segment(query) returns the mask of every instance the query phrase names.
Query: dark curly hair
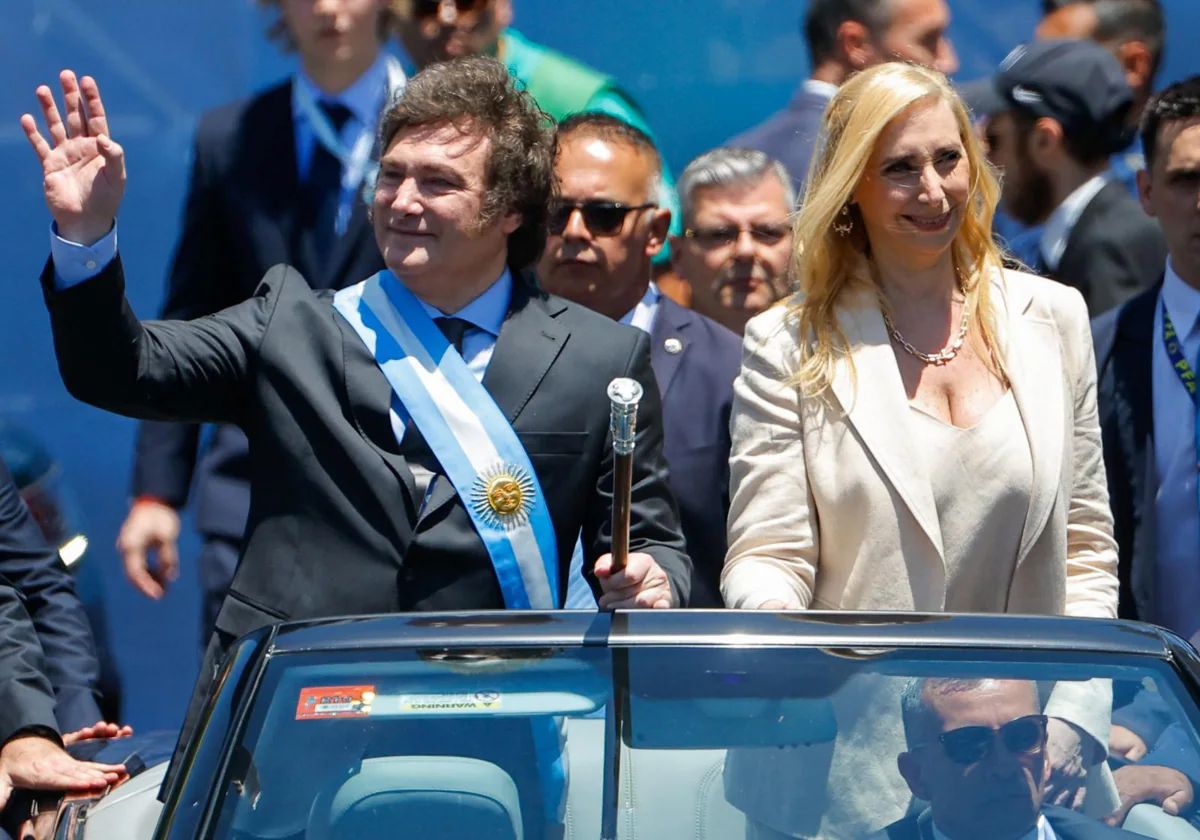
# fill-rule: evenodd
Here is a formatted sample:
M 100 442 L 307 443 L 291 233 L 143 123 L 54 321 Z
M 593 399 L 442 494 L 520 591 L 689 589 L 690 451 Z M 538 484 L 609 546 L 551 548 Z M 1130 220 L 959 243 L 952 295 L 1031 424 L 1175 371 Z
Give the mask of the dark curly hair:
M 380 125 L 380 149 L 386 151 L 401 130 L 447 122 L 465 132 L 480 133 L 490 141 L 486 175 L 487 191 L 480 225 L 487 225 L 511 211 L 520 214 L 523 222 L 508 238 L 508 266 L 516 273 L 535 265 L 546 244 L 549 208 L 557 193 L 555 166 L 557 143 L 552 120 L 539 108 L 528 93 L 518 87 L 506 67 L 495 58 L 474 56 L 431 65 L 410 79 L 402 94 L 384 111 Z

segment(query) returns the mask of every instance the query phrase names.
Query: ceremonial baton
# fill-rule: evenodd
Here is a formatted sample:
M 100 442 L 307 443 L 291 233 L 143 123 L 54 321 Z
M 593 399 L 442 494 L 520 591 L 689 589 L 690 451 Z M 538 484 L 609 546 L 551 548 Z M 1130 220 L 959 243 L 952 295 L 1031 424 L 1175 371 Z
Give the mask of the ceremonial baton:
M 619 572 L 626 567 L 629 550 L 630 515 L 637 409 L 644 392 L 639 382 L 629 378 L 616 378 L 609 384 L 607 391 L 611 404 L 610 421 L 614 454 L 614 475 L 612 513 L 612 572 Z

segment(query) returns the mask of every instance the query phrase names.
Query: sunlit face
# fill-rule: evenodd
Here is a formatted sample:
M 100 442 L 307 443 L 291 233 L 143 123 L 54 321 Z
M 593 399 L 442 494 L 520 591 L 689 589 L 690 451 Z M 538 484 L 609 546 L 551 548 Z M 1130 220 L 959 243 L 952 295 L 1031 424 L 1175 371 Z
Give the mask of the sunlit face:
M 1139 172 L 1139 185 L 1143 206 L 1148 214 L 1157 218 L 1167 242 L 1173 268 L 1189 282 L 1200 285 L 1200 118 L 1166 123 L 1160 128 L 1156 145 L 1157 155 L 1151 170 Z
M 1003 174 L 1002 204 L 1006 212 L 1019 222 L 1028 225 L 1039 224 L 1047 219 L 1055 207 L 1053 186 L 1050 174 L 1035 162 L 1029 151 L 1030 131 L 1023 129 L 1012 113 L 1002 112 L 988 119 L 986 130 L 986 144 L 989 159 Z
M 491 142 L 484 136 L 445 123 L 400 130 L 382 157 L 373 205 L 373 217 L 376 239 L 386 265 L 418 296 L 442 283 L 477 282 L 482 274 L 502 272 L 507 252 L 507 237 L 520 226 L 520 215 L 509 213 L 486 224 L 483 217 L 487 193 L 485 174 Z
M 376 51 L 379 45 L 378 26 L 384 0 L 279 0 L 280 10 L 285 26 L 299 53 L 308 60 L 323 63 L 339 62 Z
M 562 231 L 551 230 L 537 273 L 542 286 L 548 291 L 618 320 L 635 307 L 649 285 L 652 256 L 662 249 L 670 214 L 652 207 L 632 210 L 619 219 L 619 226 L 610 232 L 589 224 L 585 215 L 588 202 L 617 203 L 631 209 L 657 201 L 657 195 L 649 195 L 657 173 L 649 158 L 629 143 L 613 141 L 579 132 L 562 139 L 556 164 L 562 205 L 585 205 L 571 212 Z
M 414 13 L 398 19 L 397 32 L 406 52 L 420 70 L 432 63 L 470 55 L 495 55 L 500 36 L 512 21 L 513 14 L 511 0 L 476 0 L 472 3 L 457 3 L 452 0 L 413 0 L 414 10 L 426 9 L 428 13 Z
M 935 731 L 927 733 L 923 745 L 912 745 L 900 761 L 901 771 L 915 795 L 930 802 L 933 820 L 940 830 L 954 840 L 1014 840 L 1033 828 L 1042 806 L 1049 769 L 1044 747 L 1029 752 L 1013 753 L 998 736 L 982 759 L 967 765 L 954 762 L 936 736 L 962 727 L 986 727 L 996 731 L 1007 723 L 1041 712 L 1033 683 L 1016 680 L 986 681 L 976 689 L 946 692 L 925 692 L 925 702 L 937 721 Z
M 1093 38 L 1098 24 L 1098 15 L 1092 2 L 1076 2 L 1058 8 L 1042 18 L 1035 31 L 1036 40 L 1089 40 Z
M 945 74 L 951 74 L 959 68 L 958 59 L 947 33 L 950 22 L 950 9 L 944 0 L 892 0 L 890 7 L 891 17 L 889 26 L 880 39 L 880 46 L 884 54 L 882 60 L 904 60 L 935 69 Z
M 787 294 L 787 271 L 792 243 L 790 216 L 793 208 L 788 205 L 783 184 L 771 173 L 748 185 L 702 187 L 694 190 L 687 236 L 674 238 L 672 245 L 673 264 L 677 274 L 692 286 L 692 308 L 738 333 L 742 332 L 748 320 Z
M 971 175 L 962 138 L 953 110 L 944 101 L 916 103 L 890 122 L 878 138 L 861 180 L 851 197 L 861 215 L 873 252 L 880 258 L 892 257 L 902 263 L 923 264 L 934 262 L 946 252 L 957 233 L 967 208 Z

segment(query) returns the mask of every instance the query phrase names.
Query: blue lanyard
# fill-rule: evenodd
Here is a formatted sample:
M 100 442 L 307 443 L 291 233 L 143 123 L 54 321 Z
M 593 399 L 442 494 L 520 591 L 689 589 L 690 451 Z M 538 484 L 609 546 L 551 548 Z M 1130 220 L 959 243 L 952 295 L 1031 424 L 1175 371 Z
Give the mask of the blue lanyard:
M 1200 395 L 1197 391 L 1197 382 L 1195 372 L 1184 355 L 1181 341 L 1168 314 L 1165 299 L 1161 304 L 1163 327 L 1163 343 L 1172 367 L 1180 381 L 1187 390 L 1196 410 L 1194 417 L 1194 432 L 1196 467 L 1200 472 Z M 1197 483 L 1197 504 L 1200 509 L 1200 479 Z
M 1195 406 L 1200 410 L 1200 397 L 1197 393 L 1197 382 L 1195 373 L 1183 353 L 1182 345 L 1168 313 L 1165 300 L 1161 304 L 1164 346 L 1173 369 L 1181 382 L 1188 392 Z M 1200 448 L 1196 454 L 1200 459 Z M 1200 425 L 1197 432 L 1200 433 Z
M 354 192 L 361 186 L 364 204 L 371 205 L 379 163 L 370 161 L 376 134 L 368 127 L 361 131 L 353 147 L 347 147 L 305 85 L 295 85 L 296 104 L 304 114 L 312 130 L 315 142 L 327 149 L 342 165 L 342 179 L 336 227 L 339 236 L 345 232 L 354 200 Z M 386 57 L 387 87 L 384 93 L 383 108 L 405 87 L 406 77 L 398 60 L 393 56 Z

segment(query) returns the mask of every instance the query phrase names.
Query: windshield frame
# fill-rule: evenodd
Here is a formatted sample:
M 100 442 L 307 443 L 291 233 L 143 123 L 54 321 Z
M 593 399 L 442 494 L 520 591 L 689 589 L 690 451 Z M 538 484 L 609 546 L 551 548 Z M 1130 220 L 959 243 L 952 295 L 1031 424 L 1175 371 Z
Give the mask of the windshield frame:
M 621 779 L 618 744 L 630 731 L 630 658 L 641 650 L 681 647 L 697 649 L 815 649 L 840 656 L 869 659 L 896 657 L 933 662 L 1003 659 L 1006 651 L 1025 663 L 1094 665 L 1101 669 L 1133 667 L 1148 671 L 1171 687 L 1172 708 L 1180 720 L 1188 720 L 1189 736 L 1195 744 L 1200 736 L 1200 658 L 1180 641 L 1160 636 L 1162 654 L 1143 645 L 1140 650 L 1079 649 L 1073 645 L 1048 644 L 1026 638 L 1022 645 L 1007 640 L 957 637 L 952 645 L 931 643 L 927 638 L 899 641 L 893 631 L 905 621 L 881 622 L 885 641 L 869 642 L 871 623 L 846 623 L 841 615 L 821 632 L 818 639 L 773 633 L 705 634 L 703 640 L 683 634 L 631 633 L 627 614 L 612 615 L 627 633 L 597 634 L 597 625 L 607 621 L 593 619 L 588 631 L 569 642 L 557 637 L 555 647 L 569 648 L 606 647 L 611 655 L 613 697 L 605 727 L 602 837 L 615 839 L 618 816 L 618 792 Z M 217 767 L 209 760 L 203 764 L 218 771 L 209 777 L 200 820 L 180 820 L 178 806 L 183 788 L 193 789 L 200 766 L 195 763 L 186 768 L 188 778 L 177 784 L 155 836 L 159 840 L 179 839 L 185 822 L 200 829 L 185 836 L 211 838 L 216 831 L 236 747 L 242 743 L 255 701 L 270 699 L 260 695 L 266 669 L 306 653 L 304 648 L 281 652 L 273 644 L 260 658 L 242 663 L 234 711 L 224 717 L 210 715 L 207 726 L 227 724 Z M 428 648 L 431 634 L 412 641 L 394 637 L 363 646 L 331 646 L 330 650 L 390 649 L 398 652 Z M 494 627 L 505 622 L 482 620 L 471 629 L 469 642 L 455 631 L 456 643 L 435 645 L 441 649 L 493 647 L 484 626 Z M 546 635 L 524 641 L 501 631 L 502 648 L 543 647 Z M 1193 703 L 1182 703 L 1176 694 L 1181 688 Z M 199 740 L 210 744 L 215 733 L 206 731 Z M 195 742 L 187 753 L 192 757 L 203 751 Z

